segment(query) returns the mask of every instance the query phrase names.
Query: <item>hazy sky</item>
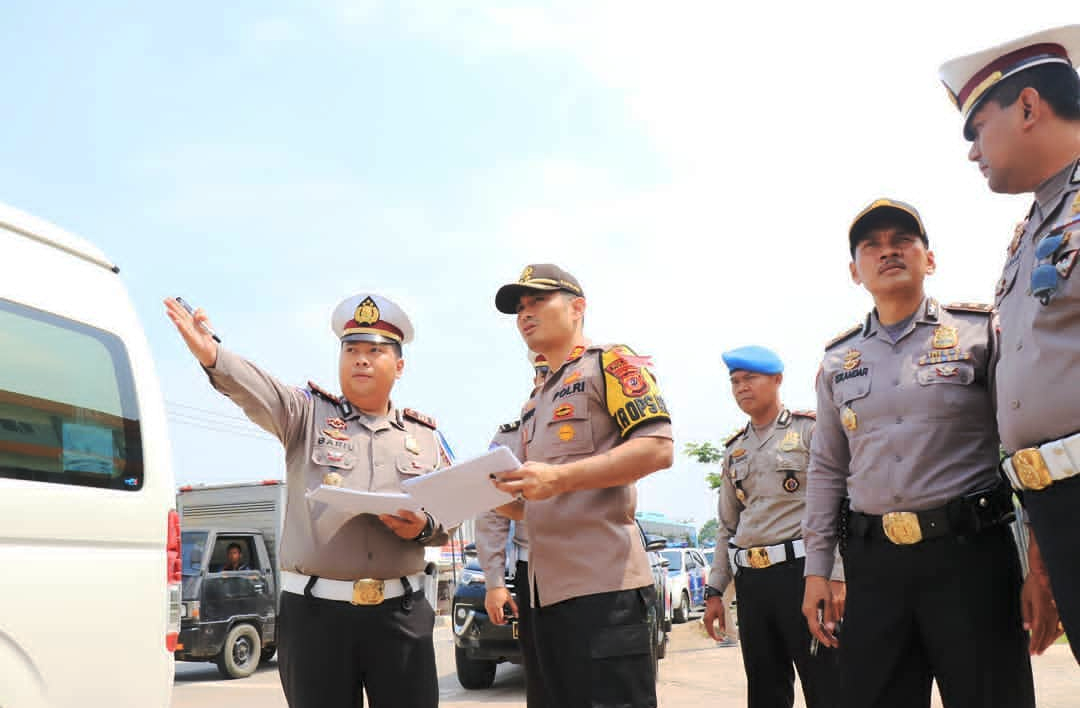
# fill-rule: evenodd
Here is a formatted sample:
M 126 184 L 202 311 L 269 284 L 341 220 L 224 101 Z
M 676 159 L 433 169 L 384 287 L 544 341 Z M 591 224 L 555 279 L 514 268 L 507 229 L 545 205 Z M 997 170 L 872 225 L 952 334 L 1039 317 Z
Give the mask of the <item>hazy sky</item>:
M 0 73 L 6 99 L 0 142 L 0 199 L 82 234 L 118 263 L 149 335 L 169 409 L 176 474 L 180 483 L 278 477 L 284 468 L 278 442 L 238 418 L 238 409 L 214 392 L 163 314 L 162 297 L 177 294 L 207 309 L 226 344 L 288 382 L 337 388 L 337 345 L 329 326 L 331 309 L 348 294 L 374 288 L 406 306 L 418 333 L 394 400 L 435 417 L 460 456 L 483 452 L 496 425 L 514 418 L 532 374 L 512 320 L 493 309 L 493 292 L 530 262 L 557 262 L 578 276 L 588 295 L 587 332 L 594 341 L 623 342 L 652 357 L 674 419 L 677 443 L 721 439 L 744 421 L 730 396 L 719 352 L 752 342 L 775 348 L 788 364 L 783 398 L 792 408 L 813 407 L 813 378 L 826 340 L 860 320 L 870 300 L 847 276 L 846 226 L 861 207 L 882 194 L 909 201 L 921 209 L 940 268 L 928 287 L 940 300 L 990 301 L 1007 243 L 1030 200 L 992 195 L 966 156 L 959 119 L 935 73 L 943 59 L 1076 19 L 1075 3 L 755 3 L 653 2 L 486 3 L 475 1 L 265 1 L 228 3 L 18 3 L 4 8 Z M 701 468 L 680 456 L 675 466 L 640 483 L 640 509 L 704 521 L 716 511 Z

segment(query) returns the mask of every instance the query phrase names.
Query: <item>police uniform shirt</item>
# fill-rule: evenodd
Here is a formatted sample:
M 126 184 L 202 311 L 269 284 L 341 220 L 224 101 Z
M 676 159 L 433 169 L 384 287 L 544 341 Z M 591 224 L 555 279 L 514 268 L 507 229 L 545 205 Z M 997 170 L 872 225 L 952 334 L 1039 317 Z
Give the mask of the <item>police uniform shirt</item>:
M 989 380 L 994 349 L 994 321 L 985 306 L 941 306 L 927 297 L 906 330 L 893 343 L 872 311 L 862 327 L 834 341 L 827 349 L 817 381 L 818 421 L 811 447 L 804 535 L 807 551 L 806 575 L 828 576 L 833 565 L 840 500 L 849 495 L 852 510 L 880 516 L 891 511 L 919 511 L 940 507 L 956 497 L 992 486 L 997 482 L 998 444 Z
M 669 412 L 646 362 L 625 346 L 577 346 L 561 366 L 554 368 L 532 398 L 535 405 L 522 425 L 524 452 L 527 460 L 555 464 L 564 464 L 603 453 L 636 436 L 672 438 Z M 525 509 L 530 545 L 530 581 L 542 607 L 575 597 L 653 585 L 651 569 L 635 524 L 636 486 L 630 485 L 570 492 L 540 501 L 526 501 Z
M 493 511 L 487 511 L 477 516 L 475 527 L 478 562 L 483 570 L 487 589 L 505 586 L 506 554 L 506 542 L 509 535 L 511 520 Z M 518 459 L 522 460 L 522 448 L 521 419 L 501 426 L 490 444 L 490 448 L 506 447 L 512 451 Z M 520 548 L 528 549 L 527 524 L 524 520 L 514 521 L 513 543 Z
M 815 421 L 812 415 L 783 409 L 774 423 L 759 434 L 750 424 L 726 442 L 722 467 L 723 481 L 718 491 L 718 530 L 714 557 L 708 584 L 722 591 L 731 580 L 732 570 L 727 552 L 729 541 L 740 548 L 772 545 L 802 537 L 801 526 L 805 510 L 806 474 Z
M 237 403 L 252 421 L 279 439 L 285 447 L 287 502 L 278 563 L 282 570 L 340 580 L 367 578 L 393 579 L 421 572 L 425 568 L 424 549 L 419 543 L 398 537 L 373 514 L 354 515 L 320 503 L 308 503 L 304 493 L 320 486 L 328 473 L 340 474 L 343 488 L 380 492 L 401 492 L 400 482 L 443 466 L 446 461 L 432 421 L 411 411 L 393 408 L 384 416 L 371 416 L 351 408 L 348 416 L 329 394 L 284 385 L 248 361 L 220 347 L 215 366 L 206 370 L 214 387 Z M 425 545 L 443 545 L 449 537 L 440 526 Z
M 997 413 L 1002 443 L 1008 453 L 1067 436 L 1080 430 L 1080 399 L 1076 384 L 1080 363 L 1080 277 L 1073 273 L 1080 252 L 1080 224 L 1067 225 L 1080 219 L 1080 161 L 1075 161 L 1037 188 L 1034 205 L 1026 224 L 1017 227 L 1017 234 L 1010 246 L 1002 278 L 998 284 L 995 303 L 1000 315 L 1001 345 L 996 371 Z M 1042 240 L 1059 226 L 1066 226 L 1064 233 L 1072 235 L 1044 261 L 1055 264 L 1059 279 L 1058 288 L 1046 304 L 1030 293 L 1031 273 L 1039 262 L 1035 251 Z

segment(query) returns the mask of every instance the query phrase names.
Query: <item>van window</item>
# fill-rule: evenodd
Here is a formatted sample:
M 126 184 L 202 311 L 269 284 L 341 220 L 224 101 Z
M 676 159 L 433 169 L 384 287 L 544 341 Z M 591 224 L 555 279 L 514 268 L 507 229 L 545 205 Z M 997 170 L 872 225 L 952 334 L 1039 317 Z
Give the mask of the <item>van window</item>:
M 143 485 L 143 464 L 138 409 L 128 355 L 120 339 L 113 334 L 0 298 L 0 477 L 52 483 L 138 491 Z

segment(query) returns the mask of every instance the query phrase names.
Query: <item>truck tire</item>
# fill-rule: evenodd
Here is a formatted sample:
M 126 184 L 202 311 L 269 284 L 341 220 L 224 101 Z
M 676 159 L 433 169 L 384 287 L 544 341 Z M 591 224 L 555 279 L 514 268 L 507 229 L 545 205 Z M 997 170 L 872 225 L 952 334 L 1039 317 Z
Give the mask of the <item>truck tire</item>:
M 690 611 L 690 603 L 688 594 L 684 591 L 680 595 L 680 602 L 678 607 L 674 609 L 673 616 L 674 623 L 683 623 L 688 620 Z
M 232 679 L 249 677 L 259 665 L 261 640 L 257 630 L 251 624 L 241 623 L 231 628 L 227 635 L 222 649 L 216 660 L 219 671 L 223 677 Z
M 487 660 L 475 660 L 468 658 L 466 650 L 460 647 L 455 647 L 455 660 L 458 679 L 462 687 L 466 689 L 488 689 L 493 685 L 496 671 L 496 662 Z
M 261 651 L 259 664 L 261 665 L 270 661 L 276 653 L 277 649 L 276 645 L 271 645 L 264 647 Z

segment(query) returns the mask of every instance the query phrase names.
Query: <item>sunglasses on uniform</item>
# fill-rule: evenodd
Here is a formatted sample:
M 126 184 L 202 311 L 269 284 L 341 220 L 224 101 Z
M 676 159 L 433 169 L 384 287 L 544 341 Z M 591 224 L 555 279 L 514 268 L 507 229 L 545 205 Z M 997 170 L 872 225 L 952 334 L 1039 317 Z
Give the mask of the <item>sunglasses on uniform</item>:
M 1037 263 L 1031 274 L 1030 285 L 1030 294 L 1040 300 L 1043 305 L 1047 305 L 1060 288 L 1062 280 L 1068 277 L 1079 253 L 1076 249 L 1055 261 L 1056 254 L 1070 242 L 1071 232 L 1050 234 L 1041 240 L 1036 248 Z

